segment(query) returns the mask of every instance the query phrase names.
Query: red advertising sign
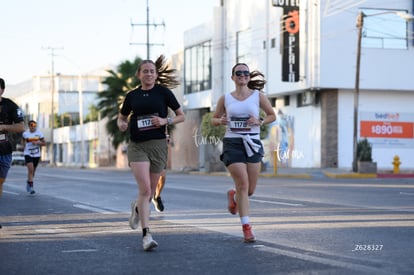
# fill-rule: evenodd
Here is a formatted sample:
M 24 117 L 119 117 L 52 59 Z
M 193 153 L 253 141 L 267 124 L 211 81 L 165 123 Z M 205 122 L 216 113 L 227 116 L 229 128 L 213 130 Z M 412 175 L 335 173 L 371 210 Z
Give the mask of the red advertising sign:
M 360 121 L 360 136 L 370 138 L 393 138 L 410 139 L 414 139 L 414 122 L 408 122 L 386 121 Z

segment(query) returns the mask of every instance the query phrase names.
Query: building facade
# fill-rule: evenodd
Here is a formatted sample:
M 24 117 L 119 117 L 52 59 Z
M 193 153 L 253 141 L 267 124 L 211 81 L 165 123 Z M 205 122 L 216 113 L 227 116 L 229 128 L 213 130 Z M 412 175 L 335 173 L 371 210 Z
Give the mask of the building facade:
M 170 148 L 169 168 L 173 170 L 203 170 L 220 155 L 220 141 L 205 139 L 201 134 L 201 122 L 204 114 L 214 111 L 217 100 L 224 94 L 232 91 L 231 69 L 234 64 L 241 62 L 247 63 L 251 70 L 258 70 L 264 73 L 267 81 L 264 92 L 270 100 L 277 115 L 277 120 L 269 126 L 269 135 L 263 141 L 265 148 L 265 164 L 271 167 L 275 165 L 288 167 L 309 168 L 337 167 L 351 169 L 353 164 L 354 140 L 366 137 L 373 145 L 373 158 L 379 169 L 392 169 L 393 156 L 398 155 L 402 163 L 400 169 L 414 169 L 414 113 L 411 106 L 414 101 L 414 83 L 411 79 L 414 58 L 413 23 L 406 20 L 403 15 L 413 14 L 414 0 L 392 2 L 387 0 L 345 1 L 315 0 L 311 1 L 285 0 L 223 0 L 211 13 L 211 20 L 184 32 L 184 49 L 172 57 L 171 61 L 181 77 L 182 85 L 174 90 L 186 114 L 186 122 L 177 125 L 171 134 L 173 143 Z M 49 141 L 44 159 L 52 155 L 57 165 L 71 165 L 91 167 L 114 164 L 116 154 L 116 167 L 127 168 L 125 146 L 120 146 L 116 153 L 112 151 L 110 139 L 105 132 L 104 121 L 75 126 L 67 125 L 51 130 L 50 121 L 53 105 L 53 113 L 70 116 L 69 120 L 85 116 L 98 91 L 102 91 L 100 76 L 58 76 L 54 77 L 53 88 L 49 76 L 33 78 L 33 82 L 23 84 L 13 96 L 31 118 L 39 121 L 39 126 Z M 363 21 L 361 28 L 356 27 L 356 21 L 362 17 Z
M 107 74 L 103 71 L 92 75 L 64 75 L 58 74 L 53 77 L 49 76 L 34 76 L 32 80 L 16 85 L 11 89 L 10 93 L 25 113 L 27 121 L 32 119 L 38 122 L 38 127 L 43 133 L 47 144 L 42 151 L 42 160 L 59 166 L 97 167 L 101 166 L 114 165 L 116 153 L 111 143 L 112 141 L 105 129 L 106 119 L 84 123 L 84 121 L 90 112 L 90 107 L 97 104 L 97 93 L 103 90 L 102 81 Z M 51 121 L 52 117 L 59 121 L 59 125 L 52 126 Z
M 410 77 L 414 64 L 413 23 L 407 22 L 403 15 L 413 14 L 413 1 L 400 1 L 394 4 L 387 1 L 329 1 L 235 0 L 225 0 L 212 12 L 212 21 L 188 30 L 184 35 L 184 52 L 175 56 L 175 67 L 181 71 L 183 85 L 176 92 L 180 94 L 187 117 L 186 122 L 177 126 L 175 133 L 175 148 L 173 152 L 173 169 L 202 169 L 207 162 L 205 140 L 198 139 L 201 119 L 206 112 L 214 111 L 216 102 L 221 95 L 232 91 L 231 68 L 235 63 L 246 62 L 252 70 L 259 70 L 265 74 L 267 83 L 264 91 L 274 106 L 278 118 L 270 127 L 269 135 L 264 141 L 266 152 L 265 163 L 273 167 L 275 159 L 280 166 L 311 168 L 327 167 L 352 168 L 353 160 L 354 136 L 359 140 L 366 137 L 373 145 L 373 158 L 379 169 L 392 169 L 393 156 L 398 155 L 402 162 L 402 169 L 414 169 L 414 113 L 411 106 L 414 101 L 414 83 Z M 363 14 L 364 24 L 361 28 L 362 37 L 360 47 L 358 41 L 359 29 L 355 26 L 359 14 Z M 357 66 L 358 56 L 361 62 Z

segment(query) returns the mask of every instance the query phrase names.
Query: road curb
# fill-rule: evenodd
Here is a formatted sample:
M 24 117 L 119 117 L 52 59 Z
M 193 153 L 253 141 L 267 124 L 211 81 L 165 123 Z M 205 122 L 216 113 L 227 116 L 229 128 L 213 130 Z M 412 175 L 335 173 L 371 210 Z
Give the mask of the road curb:
M 296 174 L 298 173 L 292 174 L 280 174 L 266 173 L 263 173 L 259 174 L 259 177 L 268 178 L 311 178 L 313 177 L 309 174 Z M 230 173 L 228 172 L 206 172 L 194 171 L 190 171 L 192 172 L 188 172 L 188 174 L 193 175 L 197 175 L 216 176 L 225 176 L 230 177 Z
M 332 178 L 414 178 L 414 174 L 398 174 L 376 173 L 378 174 L 372 173 L 363 174 L 361 173 L 344 173 L 340 174 L 336 173 L 323 172 L 325 176 Z
M 312 175 L 308 174 L 279 174 L 267 173 L 263 173 L 259 175 L 260 177 L 269 178 L 304 178 L 308 179 L 312 178 Z
M 398 174 L 376 173 L 338 173 L 326 172 L 322 171 L 321 173 L 325 176 L 330 178 L 337 179 L 362 179 L 383 178 L 414 178 L 414 174 Z M 316 177 L 309 173 L 282 173 L 278 174 L 270 173 L 260 173 L 258 177 L 265 178 L 287 178 L 310 179 Z M 195 171 L 191 171 L 186 173 L 192 175 L 217 176 L 223 176 L 230 177 L 230 172 L 207 172 Z
M 335 173 L 323 172 L 324 175 L 331 178 L 377 178 L 377 175 L 375 174 L 367 173 L 369 174 L 353 173 Z

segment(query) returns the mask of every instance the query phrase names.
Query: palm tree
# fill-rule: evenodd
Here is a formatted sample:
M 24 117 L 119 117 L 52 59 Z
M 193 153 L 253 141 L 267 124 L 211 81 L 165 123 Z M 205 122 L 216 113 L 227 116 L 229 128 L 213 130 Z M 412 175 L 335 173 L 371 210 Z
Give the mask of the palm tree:
M 117 123 L 117 116 L 121 105 L 127 92 L 139 85 L 140 81 L 135 77 L 135 73 L 139 64 L 143 60 L 137 56 L 134 61 L 125 61 L 119 64 L 116 71 L 108 70 L 109 76 L 102 81 L 102 84 L 106 85 L 106 89 L 98 94 L 98 102 L 97 106 L 101 113 L 102 118 L 108 117 L 108 122 L 106 126 L 107 133 L 112 136 L 112 144 L 115 149 L 122 143 L 129 140 L 129 132 L 127 131 L 123 133 L 118 130 Z

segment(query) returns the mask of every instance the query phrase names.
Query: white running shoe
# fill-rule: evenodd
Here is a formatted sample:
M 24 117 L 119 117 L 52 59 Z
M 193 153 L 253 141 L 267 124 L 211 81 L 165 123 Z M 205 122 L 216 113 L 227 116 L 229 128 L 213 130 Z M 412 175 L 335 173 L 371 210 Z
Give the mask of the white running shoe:
M 154 240 L 153 239 L 150 233 L 147 233 L 145 237 L 143 237 L 143 248 L 145 251 L 149 251 L 158 246 L 158 243 Z
M 131 205 L 131 214 L 129 220 L 129 222 L 131 229 L 135 229 L 134 230 L 138 228 L 139 220 L 139 215 L 138 211 L 137 204 L 136 202 L 132 202 Z

